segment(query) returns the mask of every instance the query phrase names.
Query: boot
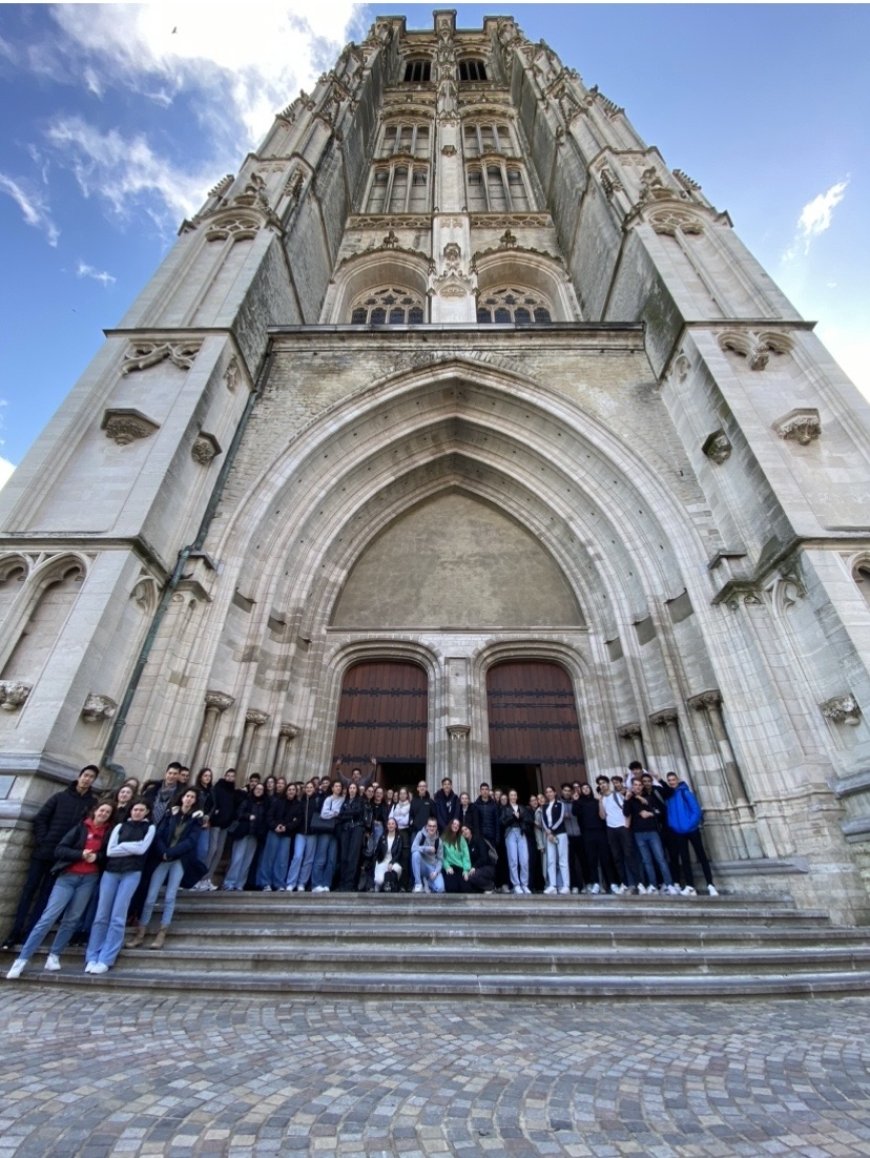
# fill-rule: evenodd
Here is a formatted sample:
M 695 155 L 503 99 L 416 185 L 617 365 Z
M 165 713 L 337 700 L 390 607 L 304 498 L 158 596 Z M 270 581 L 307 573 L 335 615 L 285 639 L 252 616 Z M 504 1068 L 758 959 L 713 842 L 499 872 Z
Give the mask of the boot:
M 152 949 L 158 950 L 163 948 L 165 943 L 167 930 L 165 928 L 161 927 L 155 937 L 150 947 Z
M 135 949 L 141 947 L 145 940 L 147 935 L 147 928 L 140 925 L 135 931 L 133 935 L 126 943 L 126 948 L 131 949 Z

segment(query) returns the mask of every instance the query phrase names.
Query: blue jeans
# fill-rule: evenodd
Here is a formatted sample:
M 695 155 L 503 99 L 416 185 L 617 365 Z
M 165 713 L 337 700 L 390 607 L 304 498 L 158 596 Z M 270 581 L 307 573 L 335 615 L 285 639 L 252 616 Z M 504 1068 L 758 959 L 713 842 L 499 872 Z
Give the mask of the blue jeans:
M 547 838 L 546 850 L 547 854 L 547 887 L 570 888 L 570 882 L 568 858 L 568 834 L 558 833 L 555 842 Z
M 275 890 L 279 890 L 285 887 L 288 870 L 290 850 L 290 837 L 269 831 L 267 835 L 257 872 L 256 882 L 259 888 L 269 887 Z
M 522 827 L 517 824 L 507 829 L 505 841 L 511 884 L 515 887 L 520 886 L 528 889 L 529 879 L 529 866 L 528 845 Z
M 653 862 L 658 866 L 665 885 L 669 886 L 674 883 L 665 856 L 659 833 L 654 831 L 641 832 L 635 831 L 633 835 L 641 859 L 648 884 L 654 886 L 656 882 L 656 877 Z
M 131 901 L 141 878 L 141 870 L 123 873 L 105 872 L 101 878 L 97 907 L 85 955 L 88 963 L 99 962 L 111 967 L 115 962 L 123 945 L 127 915 Z
M 140 924 L 147 930 L 159 892 L 165 881 L 166 887 L 161 924 L 161 928 L 167 928 L 172 921 L 177 893 L 184 875 L 184 869 L 181 859 L 170 861 L 162 861 L 158 863 L 152 875 Z
M 66 947 L 76 930 L 98 881 L 98 873 L 79 874 L 67 870 L 61 873 L 56 879 L 43 912 L 24 944 L 19 954 L 20 959 L 29 960 L 59 917 L 63 914 L 61 922 L 50 949 L 50 953 L 60 955 Z
M 257 849 L 257 836 L 250 835 L 236 839 L 232 846 L 230 863 L 223 881 L 223 889 L 239 891 L 244 889 L 250 867 Z
M 337 841 L 335 835 L 328 833 L 321 833 L 316 835 L 316 844 L 312 876 L 312 887 L 324 887 L 331 888 L 334 875 L 337 853 Z
M 416 885 L 427 885 L 432 893 L 443 893 L 445 889 L 444 879 L 441 869 L 441 862 L 424 861 L 419 849 L 414 848 L 411 853 L 411 861 L 413 877 Z
M 286 880 L 286 886 L 288 890 L 307 885 L 312 873 L 317 841 L 317 835 L 311 834 L 296 833 L 293 857 Z

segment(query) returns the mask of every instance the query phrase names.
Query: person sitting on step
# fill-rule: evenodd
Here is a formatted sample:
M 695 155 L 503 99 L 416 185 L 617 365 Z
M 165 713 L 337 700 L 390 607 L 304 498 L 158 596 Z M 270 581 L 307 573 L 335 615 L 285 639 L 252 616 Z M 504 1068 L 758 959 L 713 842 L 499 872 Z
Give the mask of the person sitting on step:
M 411 850 L 411 864 L 414 882 L 413 892 L 417 893 L 425 891 L 442 894 L 445 890 L 442 868 L 442 843 L 438 833 L 437 821 L 433 816 L 414 839 Z

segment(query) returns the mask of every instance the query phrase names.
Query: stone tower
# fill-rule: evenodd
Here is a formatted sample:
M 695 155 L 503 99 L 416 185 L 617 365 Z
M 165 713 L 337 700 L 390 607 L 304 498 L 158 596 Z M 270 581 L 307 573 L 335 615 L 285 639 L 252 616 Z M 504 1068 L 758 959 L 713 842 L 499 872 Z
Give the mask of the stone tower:
M 487 18 L 480 30 L 456 30 L 452 11 L 436 11 L 432 31 L 407 31 L 403 17 L 379 18 L 363 44 L 347 46 L 332 70 L 279 114 L 261 147 L 219 183 L 5 488 L 0 507 L 0 761 L 0 848 L 7 880 L 23 863 L 34 808 L 87 761 L 152 777 L 172 758 L 301 778 L 376 753 L 391 784 L 451 776 L 460 790 L 485 779 L 531 791 L 546 782 L 613 772 L 636 757 L 660 775 L 672 768 L 692 781 L 705 807 L 708 840 L 726 886 L 782 890 L 852 921 L 866 918 L 870 792 L 870 443 L 867 405 L 696 183 L 639 139 L 624 111 L 506 18 Z

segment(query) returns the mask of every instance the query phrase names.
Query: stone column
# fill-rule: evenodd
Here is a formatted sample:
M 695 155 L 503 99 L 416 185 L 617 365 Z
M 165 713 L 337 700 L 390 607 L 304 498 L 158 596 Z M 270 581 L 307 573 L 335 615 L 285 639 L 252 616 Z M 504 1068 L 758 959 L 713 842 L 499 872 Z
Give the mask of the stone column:
M 280 725 L 272 766 L 272 775 L 276 777 L 284 776 L 286 779 L 286 761 L 290 742 L 298 735 L 299 729 L 293 724 L 285 722 Z
M 688 772 L 684 758 L 684 751 L 679 726 L 679 718 L 676 709 L 665 709 L 649 716 L 649 723 L 662 729 L 664 740 L 664 747 L 673 767 L 668 769 L 657 769 L 657 775 L 663 777 L 667 771 L 675 771 L 680 779 L 688 779 Z
M 705 713 L 718 751 L 728 794 L 741 822 L 741 831 L 748 857 L 760 857 L 764 855 L 756 828 L 753 810 L 748 798 L 745 786 L 724 722 L 721 709 L 722 701 L 721 693 L 717 690 L 710 690 L 690 698 L 687 702 L 692 709 Z
M 241 785 L 244 773 L 253 748 L 255 733 L 269 718 L 268 714 L 254 709 L 246 710 L 244 731 L 236 764 L 237 774 L 237 784 Z
M 625 741 L 630 753 L 626 765 L 633 760 L 639 760 L 643 766 L 647 767 L 641 725 L 637 722 L 631 722 L 617 727 L 617 733 L 620 739 Z
M 219 715 L 229 708 L 235 701 L 231 695 L 214 690 L 207 690 L 205 697 L 205 710 L 203 720 L 195 746 L 191 766 L 195 774 L 206 764 L 209 750 Z
M 454 724 L 447 726 L 448 740 L 448 770 L 447 774 L 452 779 L 455 792 L 470 791 L 469 748 L 469 738 L 471 730 L 469 725 Z

